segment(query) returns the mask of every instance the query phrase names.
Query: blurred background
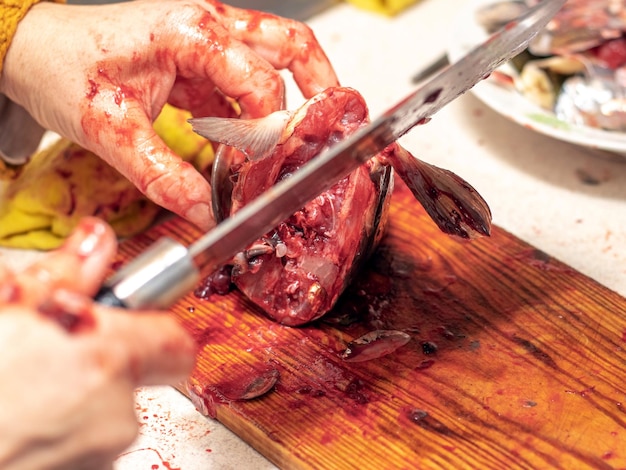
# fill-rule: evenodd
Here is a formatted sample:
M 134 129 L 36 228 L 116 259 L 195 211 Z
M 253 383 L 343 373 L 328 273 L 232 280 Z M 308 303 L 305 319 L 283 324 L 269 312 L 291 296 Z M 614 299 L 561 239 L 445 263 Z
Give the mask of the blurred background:
M 266 11 L 286 17 L 293 18 L 301 21 L 307 19 L 331 6 L 340 2 L 340 0 L 291 0 L 287 1 L 283 0 L 228 0 L 225 3 L 236 7 Z M 68 0 L 68 3 L 75 4 L 90 4 L 113 3 L 125 0 Z

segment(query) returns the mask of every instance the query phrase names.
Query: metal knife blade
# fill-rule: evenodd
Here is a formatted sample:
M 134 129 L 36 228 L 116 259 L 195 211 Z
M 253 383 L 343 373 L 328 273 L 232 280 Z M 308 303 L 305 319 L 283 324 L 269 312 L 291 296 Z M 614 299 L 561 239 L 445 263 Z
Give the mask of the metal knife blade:
M 205 253 L 208 259 L 218 259 L 222 262 L 240 249 L 277 225 L 311 200 L 406 133 L 413 127 L 431 116 L 444 106 L 468 90 L 503 63 L 521 52 L 532 38 L 564 4 L 565 0 L 544 1 L 522 17 L 491 37 L 453 65 L 446 69 L 375 120 L 329 150 L 313 159 L 292 176 L 275 186 L 194 243 L 190 248 L 193 256 Z
M 564 4 L 566 0 L 546 0 L 492 36 L 454 64 L 446 68 L 410 95 L 349 137 L 313 159 L 292 175 L 270 189 L 196 241 L 188 249 L 169 239 L 160 240 L 108 280 L 96 299 L 102 303 L 134 308 L 147 307 L 166 307 L 188 292 L 199 277 L 198 265 L 206 270 L 217 268 L 320 194 L 417 125 L 424 122 L 444 106 L 470 89 L 499 66 L 526 48 L 529 42 L 548 22 Z

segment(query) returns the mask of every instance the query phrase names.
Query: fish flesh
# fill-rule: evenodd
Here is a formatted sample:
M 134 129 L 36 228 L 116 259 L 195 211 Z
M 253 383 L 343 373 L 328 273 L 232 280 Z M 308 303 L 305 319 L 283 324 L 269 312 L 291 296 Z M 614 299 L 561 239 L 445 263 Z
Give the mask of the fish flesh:
M 282 324 L 296 326 L 316 320 L 329 311 L 362 265 L 373 252 L 383 236 L 394 182 L 394 170 L 403 179 L 442 230 L 464 238 L 472 238 L 489 233 L 491 214 L 486 203 L 470 185 L 454 174 L 418 160 L 395 142 L 337 183 L 232 259 L 230 274 L 233 284 L 269 316 Z M 364 99 L 355 89 L 334 86 L 318 94 L 295 111 L 279 111 L 261 119 L 249 120 L 210 117 L 190 120 L 194 130 L 212 141 L 222 144 L 217 152 L 212 177 L 214 208 L 218 222 L 241 208 L 282 179 L 287 178 L 314 157 L 351 134 L 369 122 L 369 113 Z
M 444 232 L 468 239 L 490 234 L 491 213 L 486 202 L 466 181 L 451 172 L 428 164 L 416 158 L 395 142 L 337 183 L 245 250 L 233 257 L 230 267 L 231 282 L 270 317 L 285 325 L 296 326 L 311 322 L 327 313 L 374 250 L 383 236 L 394 182 L 394 170 L 404 181 L 435 222 Z M 232 214 L 331 146 L 344 139 L 369 122 L 369 113 L 364 98 L 354 89 L 334 86 L 316 95 L 295 111 L 279 111 L 261 119 L 248 120 L 212 117 L 192 119 L 191 124 L 196 132 L 222 145 L 215 156 L 212 179 L 214 205 L 217 221 Z M 210 284 L 217 277 L 223 286 L 224 269 L 204 281 Z M 210 293 L 213 289 L 205 287 L 196 291 Z

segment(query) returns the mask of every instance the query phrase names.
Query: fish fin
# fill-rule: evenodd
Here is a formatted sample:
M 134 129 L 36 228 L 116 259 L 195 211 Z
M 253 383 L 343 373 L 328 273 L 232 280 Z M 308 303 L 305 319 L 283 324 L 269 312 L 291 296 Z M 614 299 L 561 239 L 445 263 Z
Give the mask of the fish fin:
M 284 132 L 292 115 L 289 111 L 281 110 L 262 118 L 245 120 L 246 119 L 207 117 L 190 119 L 193 130 L 197 133 L 210 140 L 234 147 L 245 153 L 250 160 L 260 160 L 272 154 L 277 145 L 281 142 Z
M 422 205 L 433 220 L 443 232 L 463 238 L 470 239 L 489 235 L 491 227 L 491 212 L 487 203 L 471 185 L 457 175 L 447 170 L 426 163 L 416 158 L 399 144 L 395 143 L 386 148 L 383 153 L 398 174 L 407 185 L 415 197 Z

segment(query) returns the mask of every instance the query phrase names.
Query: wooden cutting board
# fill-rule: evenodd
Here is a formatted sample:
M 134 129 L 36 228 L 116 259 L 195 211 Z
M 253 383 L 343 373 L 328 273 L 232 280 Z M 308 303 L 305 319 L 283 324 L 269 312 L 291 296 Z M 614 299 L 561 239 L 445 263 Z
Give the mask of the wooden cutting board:
M 281 468 L 297 469 L 534 468 L 626 468 L 626 299 L 496 227 L 491 237 L 469 243 L 456 240 L 439 232 L 402 184 L 397 184 L 393 199 L 388 234 L 374 258 L 326 321 L 299 328 L 283 327 L 266 318 L 238 292 L 201 300 L 190 294 L 171 309 L 201 345 L 196 369 L 184 390 L 202 412 L 218 419 Z M 339 357 L 350 340 L 377 329 L 403 330 L 413 338 L 408 344 L 381 359 L 348 364 Z M 120 262 L 133 258 L 155 239 L 166 235 L 190 244 L 200 234 L 186 222 L 175 218 L 121 245 Z M 269 392 L 255 399 L 242 399 L 247 384 L 254 390 L 278 373 L 278 381 Z

